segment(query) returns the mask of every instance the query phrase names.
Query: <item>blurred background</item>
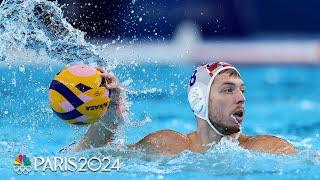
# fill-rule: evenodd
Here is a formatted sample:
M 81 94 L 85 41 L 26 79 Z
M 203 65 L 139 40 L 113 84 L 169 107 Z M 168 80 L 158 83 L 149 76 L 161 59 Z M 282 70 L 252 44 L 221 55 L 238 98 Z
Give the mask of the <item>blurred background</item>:
M 169 40 L 173 38 L 175 33 L 184 22 L 188 22 L 196 27 L 199 31 L 201 38 L 208 39 L 219 37 L 227 37 L 240 38 L 265 34 L 308 34 L 314 35 L 320 31 L 319 17 L 317 15 L 317 11 L 320 7 L 320 1 L 316 0 L 311 0 L 304 2 L 297 0 L 271 0 L 267 1 L 253 0 L 169 0 L 118 0 L 98 1 L 88 0 L 84 1 L 66 0 L 58 0 L 59 4 L 64 5 L 63 9 L 65 15 L 70 23 L 75 27 L 86 32 L 90 38 L 118 38 L 118 36 L 129 39 L 136 38 L 139 40 Z
M 205 62 L 214 58 L 237 63 L 254 63 L 307 64 L 318 64 L 320 59 L 319 46 L 320 19 L 317 12 L 320 7 L 320 1 L 316 0 L 303 1 L 297 0 L 272 0 L 266 1 L 254 0 L 125 0 L 94 1 L 90 0 L 83 1 L 67 0 L 57 0 L 58 4 L 62 6 L 63 12 L 68 22 L 78 29 L 87 33 L 86 37 L 91 43 L 106 44 L 111 44 L 106 50 L 106 54 L 114 54 L 114 58 L 125 59 L 135 56 L 141 61 L 152 59 L 159 59 L 164 61 L 183 60 L 194 62 Z M 114 44 L 116 50 L 111 48 Z
M 64 15 L 73 26 L 87 33 L 87 39 L 95 43 L 132 44 L 118 49 L 115 57 L 125 59 L 138 56 L 140 60 L 155 59 L 161 59 L 165 61 L 171 61 L 181 59 L 194 62 L 205 62 L 214 58 L 220 59 L 234 63 L 253 63 L 308 64 L 319 64 L 319 43 L 320 21 L 317 11 L 320 7 L 320 0 L 311 0 L 304 2 L 297 0 L 271 0 L 267 1 L 253 0 L 155 0 L 119 0 L 97 1 L 89 0 L 85 1 L 63 0 L 58 0 L 59 4 L 63 6 Z M 115 50 L 111 48 L 110 52 L 105 52 L 111 54 Z

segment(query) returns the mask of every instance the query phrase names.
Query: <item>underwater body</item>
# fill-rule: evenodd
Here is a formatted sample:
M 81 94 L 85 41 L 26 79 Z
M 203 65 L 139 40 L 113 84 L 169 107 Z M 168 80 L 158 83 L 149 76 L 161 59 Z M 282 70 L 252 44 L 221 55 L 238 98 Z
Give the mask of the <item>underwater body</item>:
M 110 45 L 94 45 L 86 41 L 85 33 L 72 27 L 63 17 L 61 9 L 56 3 L 37 0 L 9 0 L 2 3 L 0 9 L 0 120 L 0 148 L 1 160 L 0 169 L 1 179 L 18 178 L 33 178 L 40 179 L 44 177 L 52 178 L 94 178 L 111 177 L 125 179 L 129 178 L 144 179 L 164 179 L 241 178 L 285 178 L 289 179 L 296 178 L 318 179 L 320 161 L 319 148 L 319 132 L 320 85 L 314 82 L 312 77 L 318 77 L 320 73 L 316 67 L 308 66 L 261 66 L 255 67 L 243 65 L 238 66 L 246 85 L 246 115 L 242 132 L 250 135 L 267 134 L 274 135 L 288 140 L 300 150 L 299 154 L 290 156 L 269 154 L 249 151 L 239 147 L 237 141 L 225 139 L 203 154 L 186 151 L 175 157 L 159 157 L 141 152 L 131 152 L 124 145 L 118 147 L 117 143 L 126 144 L 134 143 L 156 130 L 170 129 L 183 133 L 190 133 L 196 129 L 196 123 L 187 101 L 187 82 L 195 66 L 187 63 L 160 63 L 156 60 L 146 63 L 137 63 L 136 59 L 129 59 L 124 63 L 111 58 L 102 51 Z M 115 73 L 121 83 L 125 85 L 130 107 L 125 126 L 117 135 L 116 143 L 106 147 L 76 153 L 60 154 L 59 150 L 82 137 L 88 127 L 71 126 L 60 119 L 52 112 L 48 99 L 48 88 L 53 77 L 66 65 L 84 63 L 94 66 L 98 65 Z M 19 175 L 13 170 L 15 158 L 21 153 L 27 154 L 29 157 L 38 156 L 50 157 L 57 156 L 69 157 L 76 156 L 108 155 L 112 158 L 120 158 L 120 170 L 108 172 L 32 172 L 27 175 Z M 48 11 L 54 14 L 48 19 Z

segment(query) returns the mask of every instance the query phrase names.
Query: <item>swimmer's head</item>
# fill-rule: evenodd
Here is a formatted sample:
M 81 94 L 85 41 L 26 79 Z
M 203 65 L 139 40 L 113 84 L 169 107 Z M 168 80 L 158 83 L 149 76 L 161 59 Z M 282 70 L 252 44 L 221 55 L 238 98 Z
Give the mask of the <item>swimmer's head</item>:
M 195 115 L 199 118 L 205 120 L 214 131 L 221 136 L 228 135 L 239 132 L 244 113 L 244 104 L 245 100 L 243 92 L 244 90 L 244 85 L 239 72 L 235 67 L 227 63 L 221 62 L 212 63 L 203 65 L 197 68 L 192 75 L 189 82 L 188 95 L 188 99 L 191 107 Z

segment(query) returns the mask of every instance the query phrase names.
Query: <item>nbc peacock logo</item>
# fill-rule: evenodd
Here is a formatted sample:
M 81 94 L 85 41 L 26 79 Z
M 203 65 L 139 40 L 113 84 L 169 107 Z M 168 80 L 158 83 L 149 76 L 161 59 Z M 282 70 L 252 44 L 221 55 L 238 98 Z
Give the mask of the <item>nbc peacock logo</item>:
M 14 166 L 14 171 L 18 174 L 30 174 L 28 173 L 32 170 L 30 158 L 29 159 L 26 155 L 20 154 L 16 157 L 16 158 L 13 164 Z

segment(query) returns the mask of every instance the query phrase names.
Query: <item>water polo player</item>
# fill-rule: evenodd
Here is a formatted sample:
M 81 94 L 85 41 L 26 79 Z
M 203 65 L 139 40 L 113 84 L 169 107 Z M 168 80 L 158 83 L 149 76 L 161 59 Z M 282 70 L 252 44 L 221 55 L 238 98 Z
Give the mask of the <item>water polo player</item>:
M 135 144 L 128 146 L 137 150 L 141 149 L 164 155 L 174 155 L 186 150 L 194 152 L 205 152 L 212 144 L 217 143 L 223 138 L 237 138 L 240 146 L 246 149 L 263 152 L 279 154 L 293 154 L 298 152 L 289 142 L 277 137 L 265 135 L 255 136 L 248 136 L 241 133 L 240 129 L 245 113 L 245 98 L 244 94 L 245 88 L 244 83 L 237 69 L 233 66 L 227 63 L 219 62 L 199 66 L 193 73 L 189 81 L 188 98 L 191 108 L 194 113 L 197 124 L 197 130 L 191 133 L 186 135 L 170 130 L 162 130 L 150 134 Z M 111 101 L 111 106 L 105 119 L 101 119 L 100 121 L 93 124 L 83 138 L 71 148 L 74 151 L 78 151 L 93 147 L 100 147 L 106 145 L 111 142 L 119 124 L 124 121 L 121 113 L 119 97 L 121 89 L 114 76 L 100 69 L 103 77 L 108 79 L 112 82 L 108 87 L 114 92 Z

